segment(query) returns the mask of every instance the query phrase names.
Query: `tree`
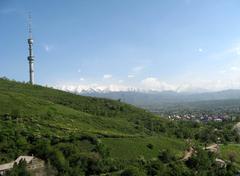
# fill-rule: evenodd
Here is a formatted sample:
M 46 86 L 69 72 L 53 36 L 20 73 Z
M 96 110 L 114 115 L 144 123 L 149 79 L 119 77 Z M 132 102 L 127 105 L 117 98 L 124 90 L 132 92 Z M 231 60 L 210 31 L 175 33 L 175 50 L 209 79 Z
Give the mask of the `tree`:
M 162 176 L 167 176 L 168 174 L 168 168 L 160 161 L 152 161 L 146 166 L 147 174 L 149 176 L 157 176 L 155 175 Z
M 146 176 L 146 174 L 144 172 L 140 171 L 140 169 L 136 167 L 132 166 L 129 166 L 128 168 L 124 170 L 121 174 L 121 176 Z
M 194 154 L 190 159 L 186 161 L 186 164 L 189 168 L 194 169 L 198 171 L 200 171 L 209 170 L 209 169 L 211 166 L 215 161 L 213 154 L 209 152 L 202 150 L 204 149 L 199 148 L 197 151 L 197 154 Z
M 169 172 L 169 174 L 167 175 L 174 176 L 191 176 L 194 174 L 192 173 L 191 173 L 190 169 L 187 168 L 184 164 L 185 163 L 179 162 L 175 162 L 177 163 L 173 163 L 169 164 L 169 169 L 170 167 Z
M 12 169 L 5 174 L 7 176 L 30 176 L 30 175 L 26 169 L 26 162 L 23 160 L 22 160 L 17 164 L 15 163 Z
M 61 172 L 65 172 L 67 170 L 68 166 L 68 165 L 67 161 L 66 161 L 64 156 L 61 151 L 60 151 L 57 149 L 52 149 L 51 153 L 50 151 L 50 155 L 49 157 L 51 161 L 52 164 Z
M 230 152 L 229 154 L 228 152 L 228 158 L 230 161 L 232 163 L 236 161 L 236 156 L 238 155 L 234 152 Z
M 174 160 L 175 160 L 175 156 L 168 150 L 163 150 L 159 152 L 158 158 L 161 162 L 165 163 L 168 163 Z

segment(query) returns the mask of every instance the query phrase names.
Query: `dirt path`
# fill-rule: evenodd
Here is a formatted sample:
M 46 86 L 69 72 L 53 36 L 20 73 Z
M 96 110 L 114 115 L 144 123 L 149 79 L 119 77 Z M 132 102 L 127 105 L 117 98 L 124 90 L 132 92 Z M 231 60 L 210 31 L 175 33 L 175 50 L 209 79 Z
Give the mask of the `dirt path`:
M 204 148 L 204 149 L 214 153 L 217 153 L 219 150 L 219 145 L 217 144 L 213 144 L 211 145 L 210 145 Z
M 193 147 L 190 147 L 189 149 L 185 151 L 184 157 L 180 160 L 185 161 L 186 161 L 190 158 L 191 158 L 195 150 L 194 151 Z

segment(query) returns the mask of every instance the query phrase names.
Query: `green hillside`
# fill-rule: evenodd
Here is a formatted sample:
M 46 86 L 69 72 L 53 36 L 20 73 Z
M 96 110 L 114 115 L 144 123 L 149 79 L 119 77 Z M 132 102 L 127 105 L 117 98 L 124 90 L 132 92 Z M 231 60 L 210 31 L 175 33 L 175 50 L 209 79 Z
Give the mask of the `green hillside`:
M 5 80 L 0 80 L 0 116 L 17 116 L 24 122 L 23 125 L 28 124 L 38 125 L 38 127 L 32 126 L 34 132 L 38 132 L 37 128 L 49 128 L 52 130 L 59 131 L 59 135 L 64 132 L 83 132 L 106 135 L 139 135 L 140 126 L 147 125 L 139 123 L 154 117 L 153 115 L 142 110 L 134 107 L 117 101 L 79 96 L 61 91 L 56 90 L 39 86 L 32 86 L 27 84 L 23 84 Z M 144 133 L 149 130 L 144 129 Z
M 34 86 L 5 79 L 0 79 L 0 163 L 5 163 L 13 160 L 20 155 L 34 155 L 44 160 L 47 164 L 50 175 L 68 176 L 91 175 L 190 175 L 215 173 L 219 175 L 219 169 L 215 162 L 215 158 L 218 157 L 228 160 L 229 148 L 222 148 L 221 153 L 217 156 L 202 150 L 203 146 L 207 143 L 216 143 L 220 137 L 223 142 L 228 143 L 235 143 L 240 141 L 240 138 L 231 129 L 235 122 L 228 122 L 223 125 L 215 124 L 199 124 L 194 122 L 172 121 L 158 117 L 146 111 L 121 102 L 107 99 L 80 96 L 46 87 L 38 86 Z M 226 168 L 220 168 L 221 173 L 235 173 L 235 165 L 239 165 L 238 157 L 235 164 L 228 164 Z M 197 152 L 193 153 L 189 161 L 182 161 L 181 158 L 185 155 L 190 146 L 193 146 Z M 240 152 L 236 149 L 236 153 Z
M 102 139 L 104 143 L 109 148 L 111 156 L 114 158 L 117 158 L 123 160 L 133 160 L 137 158 L 143 157 L 147 159 L 152 159 L 157 157 L 159 153 L 159 150 L 170 149 L 172 153 L 179 157 L 179 158 L 183 156 L 183 152 L 186 148 L 186 143 L 183 141 L 175 138 L 171 138 L 162 136 L 152 136 L 154 137 L 150 137 L 122 138 L 118 140 L 114 138 L 106 138 Z M 152 147 L 147 146 L 151 143 Z
M 168 138 L 156 137 L 152 138 L 147 136 L 152 133 L 151 121 L 156 120 L 160 123 L 165 123 L 165 120 L 161 120 L 157 117 L 146 111 L 127 104 L 112 100 L 80 96 L 46 87 L 38 86 L 34 86 L 4 79 L 0 79 L 0 158 L 0 162 L 3 163 L 15 159 L 17 156 L 25 154 L 34 154 L 46 160 L 56 160 L 55 154 L 59 152 L 64 155 L 64 159 L 69 164 L 59 163 L 52 163 L 61 172 L 65 171 L 69 167 L 73 167 L 76 157 L 80 160 L 86 160 L 105 156 L 109 148 L 117 152 L 119 146 L 114 146 L 115 141 L 125 147 L 127 138 L 134 138 L 139 139 L 144 136 L 146 140 L 143 144 L 144 145 L 148 142 L 153 143 L 155 147 L 155 151 L 146 158 L 157 157 L 158 149 L 163 148 L 161 142 Z M 121 158 L 124 159 L 136 159 L 140 156 L 144 156 L 146 151 L 144 149 L 139 151 L 129 158 Z M 65 154 L 64 152 L 72 152 L 78 155 L 73 157 Z M 181 146 L 177 152 L 181 155 L 184 149 Z M 119 153 L 124 153 L 124 148 L 120 148 Z M 179 145 L 182 146 L 184 142 L 179 142 Z M 112 142 L 108 142 L 110 138 Z

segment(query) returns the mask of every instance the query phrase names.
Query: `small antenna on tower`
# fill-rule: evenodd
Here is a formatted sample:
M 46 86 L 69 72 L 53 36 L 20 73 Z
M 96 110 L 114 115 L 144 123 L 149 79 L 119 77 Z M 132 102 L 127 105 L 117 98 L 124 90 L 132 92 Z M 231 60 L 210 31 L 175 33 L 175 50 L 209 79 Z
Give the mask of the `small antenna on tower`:
M 28 14 L 28 26 L 29 30 L 28 28 L 29 32 L 29 38 L 32 38 L 32 16 L 30 11 Z

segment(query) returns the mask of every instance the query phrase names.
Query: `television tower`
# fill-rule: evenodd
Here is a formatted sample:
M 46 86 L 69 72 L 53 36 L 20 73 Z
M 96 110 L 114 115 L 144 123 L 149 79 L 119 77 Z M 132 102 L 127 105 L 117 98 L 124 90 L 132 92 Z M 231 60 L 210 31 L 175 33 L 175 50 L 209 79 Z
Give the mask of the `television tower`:
M 29 37 L 27 41 L 28 41 L 29 51 L 28 62 L 29 60 L 29 83 L 33 85 L 34 83 L 34 63 L 33 48 L 32 30 L 32 20 L 31 13 L 29 13 L 28 26 L 29 30 L 28 28 L 29 32 Z

